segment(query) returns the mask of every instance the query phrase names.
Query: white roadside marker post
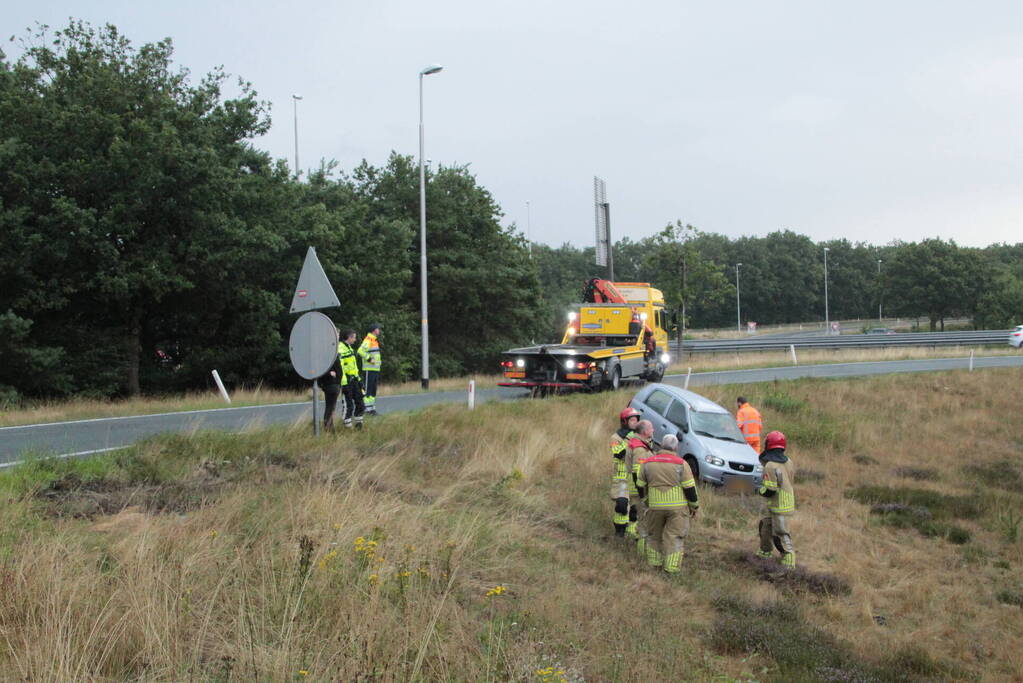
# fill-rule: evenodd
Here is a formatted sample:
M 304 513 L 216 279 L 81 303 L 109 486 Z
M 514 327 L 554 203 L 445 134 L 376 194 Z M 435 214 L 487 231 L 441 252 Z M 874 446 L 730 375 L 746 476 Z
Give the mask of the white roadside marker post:
M 689 366 L 684 386 L 684 389 L 688 390 L 689 385 L 692 371 L 692 370 L 691 366 L 690 368 Z
M 970 353 L 969 366 L 969 371 L 972 372 L 974 367 L 974 352 L 972 349 Z
M 797 359 L 796 350 L 795 352 L 794 344 L 790 344 L 790 349 L 792 361 L 793 366 L 798 364 Z
M 468 389 L 468 410 L 474 410 L 475 406 L 475 380 L 469 380 Z
M 218 372 L 215 368 L 212 372 L 212 375 L 222 397 L 226 403 L 230 404 L 231 400 Z

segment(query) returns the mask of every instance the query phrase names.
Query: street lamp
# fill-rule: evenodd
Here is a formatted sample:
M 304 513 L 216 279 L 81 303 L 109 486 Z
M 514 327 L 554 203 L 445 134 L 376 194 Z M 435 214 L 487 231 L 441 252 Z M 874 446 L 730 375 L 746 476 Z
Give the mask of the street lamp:
M 736 290 L 737 312 L 737 332 L 741 333 L 741 317 L 740 294 L 740 280 L 739 269 L 743 264 L 738 262 L 735 267 L 736 273 Z
M 879 323 L 883 322 L 882 321 L 882 299 L 883 295 L 881 275 L 881 265 L 883 261 L 882 259 L 877 259 L 878 269 L 878 283 L 879 305 Z
M 299 164 L 298 139 L 297 108 L 297 102 L 303 99 L 301 95 L 293 94 L 292 96 L 294 107 L 294 127 L 295 149 L 295 170 L 296 180 L 298 180 L 300 175 Z
M 830 334 L 830 325 L 828 301 L 828 284 L 827 261 L 827 256 L 829 249 L 828 247 L 824 247 L 824 274 L 825 296 L 826 331 L 826 334 Z
M 423 77 L 440 72 L 443 67 L 435 64 L 426 67 L 419 72 L 419 162 L 420 208 L 420 224 L 421 232 L 420 236 L 421 256 L 420 260 L 421 274 L 421 332 L 422 340 L 421 363 L 422 368 L 421 381 L 423 389 L 429 389 L 429 360 L 427 286 L 426 235 L 426 205 L 424 159 L 423 88 Z

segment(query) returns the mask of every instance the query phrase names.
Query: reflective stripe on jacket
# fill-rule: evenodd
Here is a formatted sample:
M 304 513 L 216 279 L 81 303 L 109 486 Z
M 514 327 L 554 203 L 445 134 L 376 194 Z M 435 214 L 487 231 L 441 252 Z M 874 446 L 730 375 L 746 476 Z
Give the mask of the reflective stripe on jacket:
M 630 497 L 638 497 L 639 493 L 636 483 L 636 478 L 638 474 L 640 460 L 653 454 L 652 444 L 636 434 L 629 441 L 626 456 L 626 464 L 628 476 Z
M 380 347 L 376 336 L 372 333 L 368 333 L 359 347 L 358 351 L 358 355 L 362 358 L 364 371 L 380 371 L 382 365 Z
M 341 386 L 346 386 L 350 378 L 360 380 L 355 351 L 346 342 L 341 341 L 338 345 L 338 353 L 342 370 Z
M 762 418 L 760 413 L 748 403 L 744 403 L 737 412 L 736 419 L 737 424 L 747 441 L 751 446 L 756 441 L 756 447 L 759 446 L 762 429 Z
M 788 462 L 784 463 L 769 461 L 764 464 L 763 482 L 760 490 L 762 494 L 772 491 L 776 494 L 767 498 L 768 509 L 771 514 L 784 516 L 793 514 L 795 510 L 795 498 L 791 472 Z
M 640 460 L 637 485 L 642 488 L 646 488 L 646 502 L 649 509 L 671 509 L 691 506 L 695 508 L 699 506 L 695 488 L 696 483 L 688 463 L 670 451 L 663 451 Z
M 613 480 L 626 480 L 630 479 L 626 459 L 628 448 L 628 441 L 635 436 L 634 432 L 628 430 L 625 436 L 622 436 L 621 431 L 626 431 L 623 427 L 623 430 L 616 431 L 612 435 L 610 443 L 610 453 L 613 459 L 614 467 Z

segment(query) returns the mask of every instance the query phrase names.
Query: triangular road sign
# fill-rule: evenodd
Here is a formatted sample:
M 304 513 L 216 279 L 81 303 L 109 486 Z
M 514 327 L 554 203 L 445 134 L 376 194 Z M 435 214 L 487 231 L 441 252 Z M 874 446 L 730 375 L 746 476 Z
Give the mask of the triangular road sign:
M 339 307 L 340 303 L 319 261 L 314 247 L 309 247 L 300 275 L 291 305 L 290 312 L 295 313 L 335 307 Z

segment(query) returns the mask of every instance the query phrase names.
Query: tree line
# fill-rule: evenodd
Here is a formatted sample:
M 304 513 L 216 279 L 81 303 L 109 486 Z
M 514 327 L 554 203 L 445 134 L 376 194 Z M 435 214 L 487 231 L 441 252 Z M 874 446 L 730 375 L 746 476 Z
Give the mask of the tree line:
M 299 183 L 288 166 L 252 145 L 271 126 L 269 107 L 244 80 L 236 97 L 224 97 L 227 74 L 217 68 L 193 83 L 188 71 L 174 66 L 171 39 L 136 47 L 113 26 L 98 28 L 75 20 L 58 32 L 42 27 L 23 38 L 21 56 L 12 60 L 0 50 L 0 404 L 26 397 L 106 396 L 206 388 L 213 367 L 231 384 L 298 385 L 287 355 L 287 337 L 295 318 L 287 310 L 306 249 L 313 245 L 342 302 L 340 311 L 328 311 L 338 325 L 363 331 L 370 322 L 384 323 L 385 379 L 415 378 L 419 362 L 418 172 L 412 157 L 394 153 L 382 167 L 364 162 L 348 172 L 329 162 Z M 724 326 L 734 321 L 734 263 L 741 262 L 743 318 L 764 323 L 815 320 L 823 316 L 821 247 L 828 246 L 831 317 L 870 317 L 882 295 L 886 312 L 927 316 L 936 326 L 949 316 L 967 315 L 983 326 L 1008 326 L 1019 316 L 1022 245 L 967 249 L 939 240 L 875 247 L 841 240 L 821 244 L 789 231 L 735 240 L 678 223 L 643 241 L 621 240 L 613 246 L 617 280 L 648 280 L 663 289 L 679 326 Z M 465 166 L 442 166 L 428 173 L 431 368 L 437 377 L 492 370 L 503 348 L 560 337 L 566 305 L 578 300 L 584 280 L 601 273 L 591 248 L 530 246 L 514 226 L 502 225 L 501 207 Z

